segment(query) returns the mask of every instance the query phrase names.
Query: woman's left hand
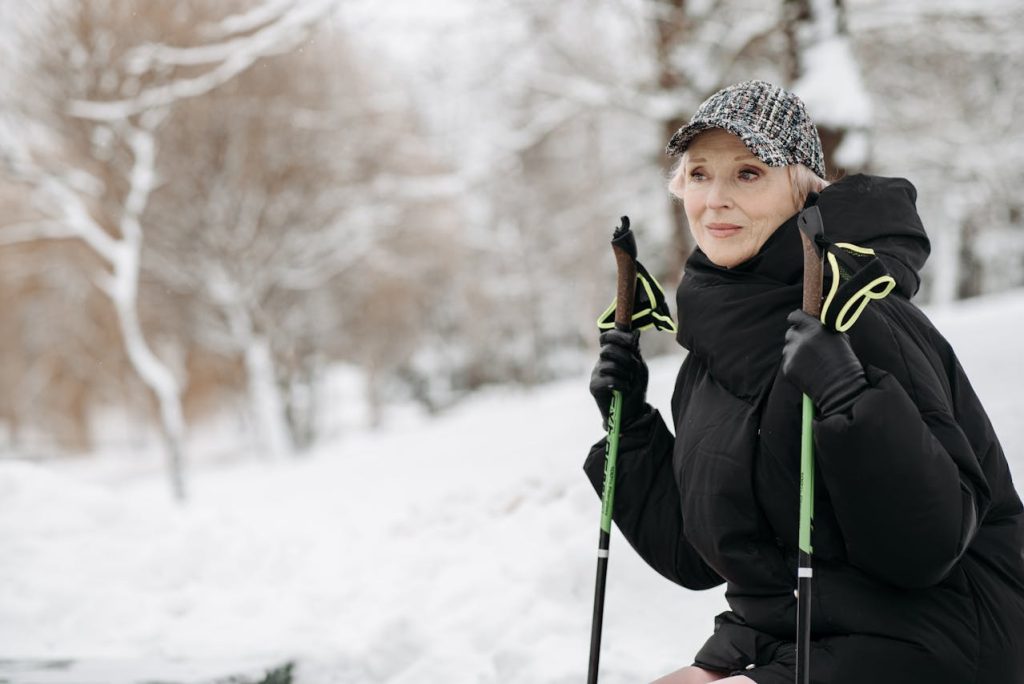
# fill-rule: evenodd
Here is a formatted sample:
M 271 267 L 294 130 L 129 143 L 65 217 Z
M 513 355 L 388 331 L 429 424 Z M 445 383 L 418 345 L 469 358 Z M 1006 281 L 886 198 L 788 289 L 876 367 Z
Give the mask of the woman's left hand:
M 863 367 L 854 352 L 846 335 L 829 330 L 816 318 L 796 309 L 786 318 L 791 326 L 786 333 L 783 351 L 782 370 L 787 379 L 809 396 L 823 415 L 827 415 L 847 410 L 868 385 Z

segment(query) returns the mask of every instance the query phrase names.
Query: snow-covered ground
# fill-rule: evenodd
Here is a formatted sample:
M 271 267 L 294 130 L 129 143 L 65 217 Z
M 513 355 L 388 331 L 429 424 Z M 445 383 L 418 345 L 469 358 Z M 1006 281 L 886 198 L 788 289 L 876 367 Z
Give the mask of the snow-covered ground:
M 530 391 L 505 390 L 486 392 L 441 418 L 397 421 L 383 431 L 352 434 L 325 445 L 305 460 L 273 465 L 240 460 L 194 473 L 192 502 L 183 509 L 171 504 L 160 471 L 142 469 L 100 476 L 78 467 L 0 461 L 0 659 L 72 657 L 141 660 L 298 659 L 296 681 L 307 684 L 336 682 L 406 684 L 581 682 L 586 671 L 600 503 L 579 469 L 589 444 L 599 437 L 598 417 L 582 377 Z M 647 569 L 617 533 L 613 535 L 602 661 L 602 683 L 643 682 L 686 663 L 710 632 L 714 615 L 725 607 L 721 589 L 697 593 L 678 588 Z M 933 312 L 933 318 L 953 342 L 1000 434 L 1019 483 L 1024 477 L 1024 400 L 1019 395 L 1024 373 L 1019 341 L 1024 333 L 1024 291 Z M 653 403 L 666 407 L 678 357 L 652 361 Z

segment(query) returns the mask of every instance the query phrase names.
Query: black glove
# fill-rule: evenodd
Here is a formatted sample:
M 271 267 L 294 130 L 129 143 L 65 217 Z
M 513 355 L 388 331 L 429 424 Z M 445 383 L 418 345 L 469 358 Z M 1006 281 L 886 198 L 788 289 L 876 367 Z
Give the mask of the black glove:
M 829 330 L 816 318 L 796 309 L 786 319 L 791 325 L 785 336 L 783 352 L 782 370 L 787 379 L 811 399 L 822 415 L 829 415 L 847 410 L 868 385 L 863 367 L 853 351 L 847 335 Z
M 648 380 L 648 369 L 641 355 L 639 347 L 640 331 L 626 332 L 613 329 L 603 332 L 599 339 L 601 346 L 598 363 L 594 367 L 591 377 L 590 390 L 595 399 L 607 429 L 613 390 L 619 390 L 623 396 L 622 410 L 619 419 L 620 431 L 648 412 L 645 399 Z

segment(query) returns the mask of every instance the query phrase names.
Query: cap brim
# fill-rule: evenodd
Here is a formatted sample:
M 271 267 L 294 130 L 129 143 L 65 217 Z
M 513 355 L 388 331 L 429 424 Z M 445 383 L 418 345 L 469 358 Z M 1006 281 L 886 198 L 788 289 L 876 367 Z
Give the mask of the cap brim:
M 679 156 L 683 154 L 696 136 L 705 131 L 718 128 L 726 130 L 736 135 L 753 154 L 769 166 L 784 166 L 791 162 L 786 161 L 788 155 L 784 152 L 768 137 L 742 124 L 731 121 L 720 121 L 696 120 L 682 127 L 673 135 L 666 147 L 666 154 L 673 157 Z

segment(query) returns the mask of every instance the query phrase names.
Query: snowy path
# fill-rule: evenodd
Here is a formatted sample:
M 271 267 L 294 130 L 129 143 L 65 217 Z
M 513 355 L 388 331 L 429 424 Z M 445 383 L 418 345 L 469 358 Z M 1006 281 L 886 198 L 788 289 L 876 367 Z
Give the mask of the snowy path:
M 532 391 L 493 391 L 436 421 L 408 422 L 380 433 L 357 435 L 324 447 L 303 462 L 273 466 L 251 464 L 206 471 L 196 478 L 194 502 L 185 511 L 168 504 L 163 479 L 135 477 L 107 484 L 85 481 L 68 471 L 3 461 L 0 471 L 0 657 L 211 658 L 300 658 L 296 681 L 304 683 L 579 683 L 586 668 L 599 503 L 579 469 L 588 444 L 600 435 L 584 377 Z M 617 533 L 613 536 L 602 662 L 603 684 L 636 683 L 684 664 L 710 632 L 712 615 L 725 608 L 721 590 L 694 593 L 679 589 L 646 568 Z M 965 305 L 934 315 L 957 349 L 1002 438 L 1019 483 L 1024 480 L 1024 433 L 1019 388 L 1024 378 L 1024 360 L 1016 349 L 1024 327 L 1024 292 Z M 665 408 L 678 359 L 659 359 L 651 365 L 653 402 Z

